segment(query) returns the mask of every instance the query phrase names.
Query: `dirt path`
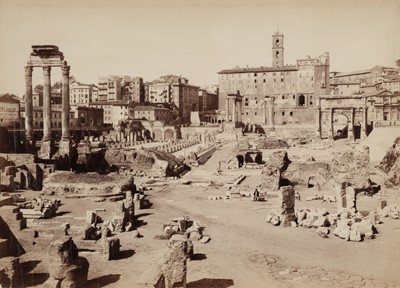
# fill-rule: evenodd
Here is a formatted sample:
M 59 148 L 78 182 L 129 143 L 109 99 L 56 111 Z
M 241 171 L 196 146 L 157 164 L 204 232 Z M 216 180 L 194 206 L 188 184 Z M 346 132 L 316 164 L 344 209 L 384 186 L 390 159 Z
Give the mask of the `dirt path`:
M 156 235 L 162 234 L 162 224 L 174 217 L 186 215 L 206 226 L 205 233 L 212 237 L 208 244 L 194 243 L 196 259 L 188 263 L 188 288 L 269 287 L 275 288 L 344 287 L 400 287 L 400 221 L 384 218 L 385 223 L 377 227 L 380 233 L 376 239 L 357 243 L 345 241 L 333 236 L 328 239 L 319 238 L 313 229 L 275 227 L 263 221 L 268 210 L 278 205 L 277 198 L 272 198 L 265 202 L 254 202 L 245 200 L 211 201 L 206 198 L 210 195 L 223 195 L 227 189 L 223 187 L 198 185 L 208 183 L 213 179 L 227 180 L 227 173 L 220 176 L 214 175 L 219 161 L 226 161 L 232 154 L 235 143 L 229 143 L 217 151 L 207 163 L 194 169 L 179 180 L 171 181 L 165 186 L 159 186 L 147 192 L 153 205 L 151 209 L 135 211 L 142 223 L 138 229 L 143 237 L 134 239 L 131 232 L 116 234 L 120 238 L 122 255 L 121 259 L 110 261 L 103 260 L 94 243 L 92 250 L 82 249 L 80 255 L 88 258 L 90 263 L 88 288 L 109 287 L 135 287 L 138 280 L 146 269 L 161 259 L 159 250 L 166 247 L 167 240 L 154 239 Z M 105 209 L 104 218 L 112 214 L 116 204 L 111 202 L 96 203 L 86 199 L 63 199 L 64 204 L 61 208 L 65 218 L 52 220 L 47 224 L 69 221 L 75 228 L 83 225 L 85 212 L 100 206 Z M 35 266 L 26 271 L 31 279 L 28 287 L 41 287 L 46 278 L 48 264 L 45 253 L 24 255 L 22 261 Z M 248 183 L 258 183 L 260 171 L 239 170 L 232 174 L 248 174 Z M 300 202 L 295 205 L 323 205 L 330 209 L 336 205 L 311 202 Z M 189 180 L 193 180 L 189 186 L 182 183 Z M 373 202 L 377 199 L 367 199 Z

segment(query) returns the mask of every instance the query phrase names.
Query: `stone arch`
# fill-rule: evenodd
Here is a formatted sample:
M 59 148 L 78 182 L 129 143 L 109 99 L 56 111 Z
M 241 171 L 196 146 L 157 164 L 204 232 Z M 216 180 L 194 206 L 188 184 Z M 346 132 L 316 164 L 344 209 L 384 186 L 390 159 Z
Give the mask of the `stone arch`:
M 333 128 L 334 138 L 336 139 L 347 138 L 348 133 L 349 117 L 345 113 L 341 112 L 337 113 L 334 113 L 333 118 Z
M 174 140 L 174 133 L 173 129 L 166 129 L 164 133 L 165 133 L 164 140 Z
M 143 137 L 144 139 L 142 140 L 147 140 L 152 139 L 150 130 L 146 129 L 144 129 L 143 133 Z

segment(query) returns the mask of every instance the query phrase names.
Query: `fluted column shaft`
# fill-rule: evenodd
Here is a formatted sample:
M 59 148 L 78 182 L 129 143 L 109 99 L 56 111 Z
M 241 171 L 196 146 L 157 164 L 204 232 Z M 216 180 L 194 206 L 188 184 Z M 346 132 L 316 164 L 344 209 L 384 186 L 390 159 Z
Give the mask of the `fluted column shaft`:
M 62 124 L 62 139 L 69 139 L 70 135 L 69 122 L 69 112 L 70 108 L 69 99 L 69 76 L 70 66 L 63 66 L 62 69 L 62 112 L 61 116 Z
M 25 123 L 26 139 L 28 140 L 32 140 L 33 120 L 33 112 L 32 91 L 32 77 L 33 67 L 29 66 L 25 66 L 25 83 L 26 87 L 25 96 Z
M 43 125 L 44 123 L 43 130 L 43 141 L 50 140 L 51 138 L 51 67 L 49 66 L 43 66 Z

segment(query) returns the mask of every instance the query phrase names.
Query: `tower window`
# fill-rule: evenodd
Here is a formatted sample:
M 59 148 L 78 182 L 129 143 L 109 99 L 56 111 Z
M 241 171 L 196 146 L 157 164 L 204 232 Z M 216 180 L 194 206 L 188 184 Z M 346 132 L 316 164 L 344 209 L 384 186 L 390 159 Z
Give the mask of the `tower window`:
M 280 44 L 280 43 L 279 39 L 276 39 L 276 46 L 279 46 Z
M 285 112 L 282 112 L 282 116 L 285 116 Z
M 276 57 L 279 57 L 279 51 L 276 51 Z
M 291 116 L 293 116 L 293 112 L 291 110 L 290 115 Z

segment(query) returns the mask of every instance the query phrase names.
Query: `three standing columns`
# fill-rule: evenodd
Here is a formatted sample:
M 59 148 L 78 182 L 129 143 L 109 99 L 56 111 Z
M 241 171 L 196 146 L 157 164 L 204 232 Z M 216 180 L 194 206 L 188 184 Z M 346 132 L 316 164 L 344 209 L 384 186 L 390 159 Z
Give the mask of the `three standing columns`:
M 47 65 L 42 66 L 43 72 L 43 133 L 42 144 L 45 142 L 51 142 L 52 138 L 51 133 L 52 123 L 51 118 L 51 66 Z M 62 111 L 61 115 L 62 121 L 62 129 L 61 142 L 68 140 L 68 143 L 70 138 L 69 119 L 69 76 L 70 66 L 64 65 L 61 66 L 62 70 Z M 32 95 L 33 91 L 32 86 L 32 78 L 33 66 L 25 66 L 25 83 L 26 87 L 25 96 L 25 122 L 26 138 L 29 142 L 33 140 L 33 106 Z M 46 148 L 47 144 L 44 144 L 41 150 L 45 150 L 47 156 L 49 148 Z M 64 150 L 67 154 L 68 150 L 69 144 L 67 144 Z

